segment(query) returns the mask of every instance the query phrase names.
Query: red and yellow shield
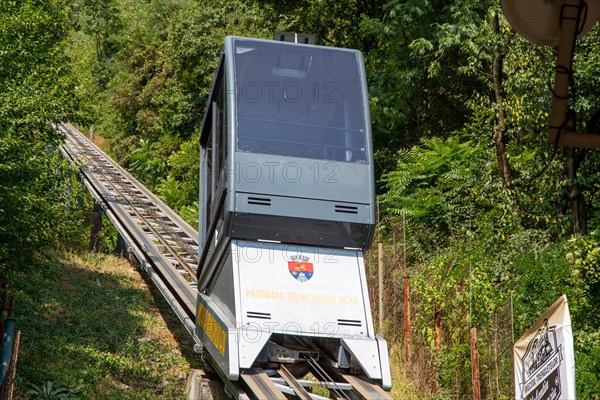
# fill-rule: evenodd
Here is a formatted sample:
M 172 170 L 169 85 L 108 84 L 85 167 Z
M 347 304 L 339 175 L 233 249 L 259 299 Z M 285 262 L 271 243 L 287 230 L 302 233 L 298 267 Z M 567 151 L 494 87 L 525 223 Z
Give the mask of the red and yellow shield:
M 288 268 L 291 275 L 297 280 L 301 282 L 305 282 L 311 279 L 314 272 L 314 268 L 313 263 L 306 262 L 288 261 Z

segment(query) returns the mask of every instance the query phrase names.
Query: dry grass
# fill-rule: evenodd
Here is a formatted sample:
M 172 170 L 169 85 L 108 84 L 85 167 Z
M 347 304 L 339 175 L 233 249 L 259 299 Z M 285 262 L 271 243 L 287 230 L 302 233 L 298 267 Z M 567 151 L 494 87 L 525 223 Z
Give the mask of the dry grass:
M 426 394 L 420 393 L 417 386 L 414 381 L 410 378 L 410 374 L 405 366 L 400 347 L 395 346 L 390 349 L 390 361 L 393 386 L 391 392 L 391 394 L 394 399 L 410 400 L 423 400 L 431 398 Z
M 107 144 L 107 142 L 105 138 L 103 137 L 94 135 L 93 140 L 94 144 L 100 148 L 104 150 L 106 150 Z

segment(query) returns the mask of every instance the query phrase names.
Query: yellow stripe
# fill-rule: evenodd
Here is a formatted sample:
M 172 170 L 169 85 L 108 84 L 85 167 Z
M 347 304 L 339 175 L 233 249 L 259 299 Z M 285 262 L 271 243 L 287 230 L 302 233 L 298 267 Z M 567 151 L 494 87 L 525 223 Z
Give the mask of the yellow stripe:
M 198 303 L 197 318 L 197 323 L 212 343 L 222 356 L 224 356 L 227 339 L 227 333 L 220 325 L 207 308 L 200 302 Z

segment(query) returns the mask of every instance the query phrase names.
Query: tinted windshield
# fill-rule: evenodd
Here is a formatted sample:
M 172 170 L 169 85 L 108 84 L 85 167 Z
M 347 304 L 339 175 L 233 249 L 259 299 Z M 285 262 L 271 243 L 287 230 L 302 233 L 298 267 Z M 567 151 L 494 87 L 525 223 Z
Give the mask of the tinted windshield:
M 367 163 L 362 85 L 360 78 L 359 59 L 357 53 L 324 47 L 320 48 L 291 45 L 278 42 L 265 42 L 236 39 L 234 43 L 237 99 L 237 147 L 238 151 L 360 163 Z

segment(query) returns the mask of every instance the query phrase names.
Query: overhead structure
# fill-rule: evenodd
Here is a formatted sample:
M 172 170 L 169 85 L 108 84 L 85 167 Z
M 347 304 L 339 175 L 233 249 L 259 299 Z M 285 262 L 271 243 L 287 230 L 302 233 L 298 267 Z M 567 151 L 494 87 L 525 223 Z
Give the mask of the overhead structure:
M 600 148 L 600 135 L 595 135 L 576 132 L 568 106 L 569 96 L 569 88 L 573 75 L 572 64 L 575 40 L 589 31 L 600 18 L 600 0 L 500 0 L 502 7 L 507 19 L 516 31 L 532 42 L 543 45 L 558 47 L 558 57 L 550 118 L 548 142 L 559 146 L 574 147 Z
M 586 0 L 582 2 L 578 0 L 501 0 L 502 7 L 507 20 L 516 31 L 528 40 L 537 44 L 551 46 L 558 46 L 561 38 L 561 14 L 562 10 L 581 13 L 577 27 L 577 37 L 580 37 L 589 31 L 598 19 L 600 15 L 600 0 Z M 564 18 L 571 17 L 565 13 Z M 572 17 L 578 17 L 573 13 Z
M 312 44 L 314 45 L 317 44 L 317 37 L 314 35 L 304 34 L 300 34 L 293 32 L 284 32 L 276 31 L 274 34 L 274 40 L 279 41 L 283 41 L 295 43 Z

